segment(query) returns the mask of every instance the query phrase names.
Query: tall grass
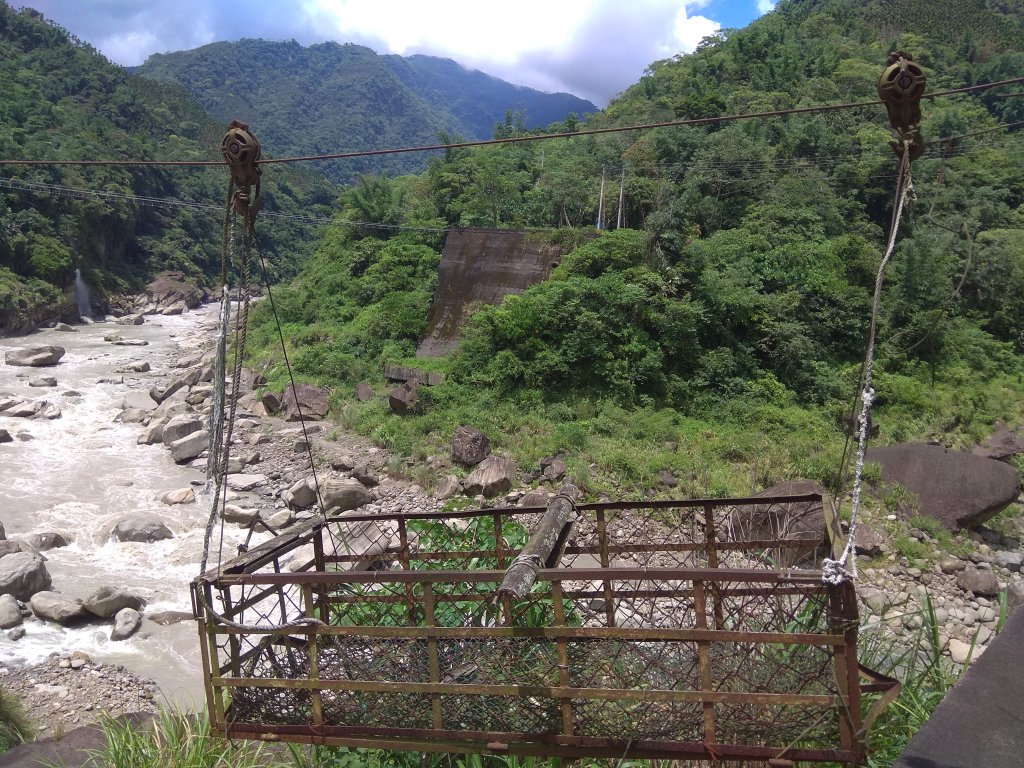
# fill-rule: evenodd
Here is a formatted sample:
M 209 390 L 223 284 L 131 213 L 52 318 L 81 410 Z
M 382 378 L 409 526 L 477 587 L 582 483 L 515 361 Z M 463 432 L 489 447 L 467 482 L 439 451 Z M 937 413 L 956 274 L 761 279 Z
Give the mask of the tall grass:
M 925 592 L 921 611 L 922 625 L 908 645 L 903 643 L 879 625 L 862 628 L 862 642 L 859 654 L 862 663 L 882 673 L 898 678 L 903 685 L 899 698 L 890 704 L 874 724 L 868 736 L 869 768 L 887 768 L 900 756 L 911 739 L 930 717 L 934 710 L 959 679 L 964 671 L 942 656 L 941 630 L 930 596 Z M 1005 613 L 1002 606 L 999 627 Z M 974 656 L 974 642 L 968 659 Z
M 107 741 L 106 749 L 93 753 L 88 764 L 92 768 L 270 768 L 283 767 L 291 763 L 275 762 L 263 745 L 243 742 L 234 743 L 211 736 L 208 717 L 205 712 L 194 715 L 174 710 L 161 710 L 149 726 L 136 726 L 130 722 L 108 719 L 102 725 Z
M 19 700 L 8 692 L 0 689 L 0 754 L 31 737 L 33 729 Z

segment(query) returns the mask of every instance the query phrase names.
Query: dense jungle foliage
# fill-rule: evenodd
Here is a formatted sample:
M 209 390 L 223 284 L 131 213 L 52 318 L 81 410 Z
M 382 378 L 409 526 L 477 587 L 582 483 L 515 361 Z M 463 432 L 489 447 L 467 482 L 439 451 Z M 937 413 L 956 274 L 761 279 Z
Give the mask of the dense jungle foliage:
M 455 423 L 466 420 L 488 429 L 517 459 L 532 464 L 546 452 L 569 450 L 598 487 L 651 484 L 659 468 L 699 480 L 691 490 L 724 494 L 799 475 L 832 481 L 863 348 L 875 277 L 892 211 L 897 165 L 883 108 L 874 106 L 834 112 L 449 151 L 418 177 L 364 177 L 342 196 L 343 211 L 297 282 L 280 291 L 279 308 L 300 375 L 336 387 L 339 400 L 358 379 L 379 380 L 380 363 L 408 360 L 423 329 L 446 225 L 553 229 L 557 238 L 595 224 L 603 169 L 605 224 L 616 225 L 621 179 L 623 227 L 573 250 L 545 283 L 472 315 L 457 353 L 427 365 L 448 372 L 448 383 L 428 391 L 434 407 L 413 419 L 390 416 L 382 402 L 342 405 L 343 420 L 401 451 L 425 455 L 440 449 Z M 928 151 L 913 166 L 914 196 L 887 279 L 880 321 L 878 416 L 887 442 L 928 436 L 963 445 L 981 437 L 996 418 L 1020 420 L 1024 364 L 1024 155 L 1015 125 L 1024 117 L 1024 98 L 1005 88 L 922 102 Z M 1021 3 L 958 0 L 938 8 L 920 2 L 866 3 L 847 0 L 788 0 L 743 30 L 728 30 L 705 40 L 696 52 L 651 64 L 645 76 L 586 124 L 595 127 L 872 99 L 888 51 L 905 49 L 926 69 L 932 91 L 1023 75 Z M 265 307 L 258 316 L 254 359 L 282 381 L 275 332 Z M 529 132 L 511 113 L 494 131 L 499 136 Z M 552 127 L 577 130 L 573 120 Z M 634 439 L 628 450 L 614 439 Z
M 68 297 L 78 267 L 102 305 L 105 294 L 138 290 L 156 271 L 178 269 L 198 281 L 219 272 L 222 219 L 227 174 L 223 168 L 146 168 L 142 167 L 0 166 L 0 332 L 26 330 L 60 317 L 76 319 Z M 0 1 L 0 159 L 217 159 L 224 126 L 213 122 L 180 87 L 132 76 L 30 9 L 17 11 Z M 308 215 L 333 198 L 332 188 L 323 178 L 305 170 L 290 170 L 268 179 L 263 193 L 267 211 Z M 316 231 L 310 224 L 278 219 L 262 241 L 277 276 L 292 274 Z M 179 199 L 214 206 L 213 210 L 199 208 L 137 205 L 116 195 Z M 49 192 L 37 185 L 52 185 L 113 193 L 108 197 Z M 30 190 L 10 188 L 10 181 L 36 185 Z

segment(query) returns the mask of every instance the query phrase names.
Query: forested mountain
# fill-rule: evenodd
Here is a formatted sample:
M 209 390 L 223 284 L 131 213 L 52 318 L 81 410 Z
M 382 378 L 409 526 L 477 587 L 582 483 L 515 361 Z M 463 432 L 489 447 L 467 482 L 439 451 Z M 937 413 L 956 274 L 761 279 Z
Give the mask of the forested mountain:
M 507 112 L 520 113 L 526 128 L 540 128 L 571 115 L 597 111 L 592 103 L 565 93 L 549 94 L 516 85 L 464 67 L 451 60 L 428 56 L 379 55 L 364 46 L 331 42 L 304 47 L 297 43 L 247 39 L 237 42 L 217 42 L 192 50 L 151 56 L 136 72 L 150 78 L 181 83 L 217 120 L 241 119 L 259 128 L 258 137 L 279 156 L 316 154 L 437 143 L 439 132 L 470 138 L 491 138 L 495 124 L 503 121 Z M 321 167 L 334 180 L 354 181 L 359 173 L 384 169 L 392 173 L 423 169 L 427 160 L 423 156 L 403 155 L 392 158 L 338 161 Z
M 839 426 L 861 361 L 875 275 L 892 211 L 897 163 L 882 106 L 450 151 L 418 178 L 364 180 L 344 196 L 347 218 L 413 227 L 386 237 L 340 223 L 332 229 L 283 305 L 305 376 L 327 382 L 372 376 L 378 362 L 411 354 L 426 317 L 422 284 L 436 278 L 437 235 L 414 227 L 455 225 L 551 228 L 550 237 L 572 237 L 573 228 L 594 227 L 604 171 L 606 223 L 615 226 L 621 179 L 623 231 L 609 233 L 567 255 L 548 282 L 473 315 L 458 354 L 443 362 L 451 382 L 436 397 L 449 404 L 486 393 L 522 405 L 508 417 L 556 401 L 560 422 L 578 420 L 583 430 L 600 429 L 595 403 L 674 408 L 676 413 L 746 413 L 746 418 L 776 420 L 793 403 Z M 1024 146 L 1017 122 L 1024 118 L 1020 86 L 922 102 L 926 153 L 913 163 L 914 193 L 888 275 L 880 320 L 879 413 L 890 418 L 886 439 L 980 432 L 996 418 L 1021 418 L 1020 384 L 1024 363 Z M 933 91 L 1024 75 L 1021 3 L 996 0 L 862 2 L 851 0 L 787 0 L 748 27 L 707 38 L 695 53 L 653 63 L 646 75 L 586 126 L 609 126 L 870 100 L 889 51 L 903 49 L 924 67 Z M 801 472 L 824 478 L 834 461 L 806 467 Z M 387 430 L 415 429 L 397 420 Z
M 175 268 L 197 279 L 219 271 L 226 168 L 183 168 L 30 166 L 0 166 L 0 332 L 22 330 L 71 312 L 69 301 L 75 268 L 79 267 L 101 302 L 107 293 L 138 290 L 156 271 Z M 225 126 L 213 121 L 183 89 L 174 84 L 153 82 L 129 74 L 29 9 L 17 11 L 0 1 L 0 159 L 219 159 L 219 144 Z M 264 188 L 267 211 L 308 214 L 335 197 L 329 183 L 310 171 L 290 170 L 270 178 Z M 263 247 L 280 274 L 289 274 L 314 234 L 312 225 L 282 220 L 265 237 Z M 174 199 L 215 206 L 213 210 L 189 207 L 137 205 L 123 196 Z M 100 197 L 49 188 L 42 185 L 101 191 Z

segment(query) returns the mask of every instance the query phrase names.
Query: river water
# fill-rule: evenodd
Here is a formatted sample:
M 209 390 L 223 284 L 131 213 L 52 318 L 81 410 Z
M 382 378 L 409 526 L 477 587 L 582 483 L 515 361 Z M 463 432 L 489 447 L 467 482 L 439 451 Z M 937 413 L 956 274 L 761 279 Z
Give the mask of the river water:
M 205 308 L 177 317 L 153 317 L 140 327 L 103 324 L 77 326 L 77 333 L 46 330 L 22 338 L 0 339 L 0 353 L 27 346 L 60 345 L 67 351 L 57 367 L 31 368 L 0 365 L 0 392 L 47 400 L 60 406 L 63 417 L 52 421 L 0 417 L 0 425 L 13 435 L 26 431 L 34 439 L 0 445 L 0 517 L 9 539 L 52 530 L 66 536 L 71 546 L 45 552 L 54 590 L 83 599 L 100 586 L 122 586 L 148 600 L 144 615 L 165 610 L 191 611 L 188 583 L 198 574 L 203 545 L 203 529 L 209 506 L 202 496 L 195 504 L 168 506 L 159 501 L 165 492 L 203 480 L 203 472 L 174 464 L 164 446 L 137 445 L 140 425 L 114 422 L 127 391 L 144 391 L 169 376 L 179 342 L 194 350 L 217 310 Z M 146 620 L 137 634 L 125 642 L 109 642 L 110 622 L 68 628 L 33 620 L 25 622 L 26 637 L 13 642 L 0 632 L 0 664 L 31 664 L 54 652 L 84 651 L 99 662 L 122 664 L 141 676 L 154 679 L 171 702 L 187 705 L 202 703 L 202 685 L 196 625 L 191 620 L 164 628 Z M 120 518 L 139 512 L 158 514 L 172 530 L 175 538 L 150 544 L 112 542 L 109 533 Z M 147 340 L 148 346 L 116 346 L 102 340 L 112 330 L 129 339 Z M 149 361 L 152 371 L 144 374 L 116 372 L 131 361 Z M 55 376 L 59 386 L 47 388 L 28 387 L 29 379 L 37 376 Z M 230 551 L 242 533 L 228 530 Z M 98 383 L 99 379 L 122 379 L 124 384 Z

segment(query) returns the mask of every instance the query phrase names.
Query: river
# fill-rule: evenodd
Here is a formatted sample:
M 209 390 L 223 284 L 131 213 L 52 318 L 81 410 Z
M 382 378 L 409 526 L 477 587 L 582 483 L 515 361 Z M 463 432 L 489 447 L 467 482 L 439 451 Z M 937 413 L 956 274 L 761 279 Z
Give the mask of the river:
M 202 496 L 195 504 L 168 506 L 159 501 L 166 492 L 203 479 L 203 473 L 174 463 L 163 445 L 137 445 L 140 425 L 115 422 L 126 392 L 144 391 L 169 376 L 180 345 L 195 351 L 217 311 L 211 306 L 176 317 L 148 317 L 142 326 L 124 326 L 105 323 L 77 326 L 75 333 L 46 330 L 22 338 L 0 339 L 0 353 L 27 346 L 60 345 L 67 351 L 58 365 L 44 369 L 0 365 L 0 392 L 48 400 L 60 406 L 63 417 L 52 421 L 0 417 L 0 426 L 14 435 L 26 431 L 34 439 L 0 445 L 0 517 L 9 538 L 51 531 L 62 533 L 71 545 L 45 552 L 54 590 L 82 599 L 104 585 L 124 587 L 148 600 L 144 615 L 166 610 L 190 611 L 189 583 L 198 573 L 203 544 L 203 528 L 209 507 Z M 13 642 L 0 632 L 0 664 L 32 664 L 55 652 L 83 651 L 99 662 L 121 664 L 143 677 L 154 679 L 171 702 L 187 706 L 202 703 L 202 682 L 196 626 L 191 620 L 164 628 L 146 620 L 137 634 L 125 642 L 109 642 L 110 622 L 99 622 L 71 628 L 33 620 L 25 621 L 26 637 Z M 109 533 L 119 519 L 140 511 L 159 515 L 174 533 L 174 538 L 150 544 L 112 542 Z M 102 338 L 112 332 L 148 342 L 148 346 L 115 346 Z M 59 386 L 47 388 L 29 387 L 28 380 L 37 376 L 55 376 Z M 152 371 L 143 374 L 117 372 L 133 361 L 148 361 Z M 122 379 L 124 383 L 97 383 L 102 379 Z M 243 533 L 229 530 L 228 535 L 239 540 Z

